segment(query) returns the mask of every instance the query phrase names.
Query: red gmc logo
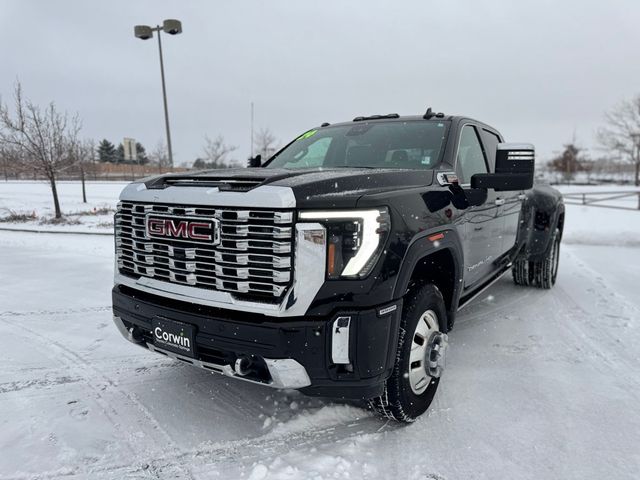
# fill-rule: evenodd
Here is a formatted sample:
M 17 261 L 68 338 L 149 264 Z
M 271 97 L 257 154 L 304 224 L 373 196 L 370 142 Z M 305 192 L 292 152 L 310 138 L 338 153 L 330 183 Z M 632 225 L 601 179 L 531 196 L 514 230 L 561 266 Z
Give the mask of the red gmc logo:
M 146 220 L 146 230 L 147 236 L 151 238 L 156 237 L 183 239 L 207 242 L 212 242 L 216 237 L 216 225 L 215 221 L 192 220 L 186 219 L 178 219 L 163 217 L 156 217 L 148 216 Z

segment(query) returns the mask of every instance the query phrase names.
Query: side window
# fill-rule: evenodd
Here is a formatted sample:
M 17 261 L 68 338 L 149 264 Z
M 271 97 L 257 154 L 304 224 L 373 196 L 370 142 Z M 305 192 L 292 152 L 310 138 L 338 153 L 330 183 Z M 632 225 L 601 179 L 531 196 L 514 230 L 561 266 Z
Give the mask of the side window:
M 479 138 L 475 128 L 470 125 L 465 125 L 462 130 L 459 143 L 457 155 L 457 170 L 463 184 L 470 184 L 471 176 L 477 173 L 487 173 L 487 168 L 485 159 Z
M 485 152 L 488 158 L 489 163 L 491 172 L 495 170 L 495 158 L 497 146 L 501 141 L 499 137 L 495 133 L 485 129 L 483 129 L 481 133 L 483 144 L 485 148 Z

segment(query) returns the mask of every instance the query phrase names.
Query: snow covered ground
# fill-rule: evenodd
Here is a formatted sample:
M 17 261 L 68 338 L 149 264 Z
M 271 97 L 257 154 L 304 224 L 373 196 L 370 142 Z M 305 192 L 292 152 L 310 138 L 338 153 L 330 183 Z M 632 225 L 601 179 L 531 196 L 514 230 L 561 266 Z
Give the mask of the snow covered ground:
M 565 195 L 570 194 L 572 198 L 566 197 L 567 207 L 566 221 L 567 225 L 563 241 L 569 244 L 631 246 L 640 247 L 640 212 L 638 208 L 640 200 L 637 195 L 622 197 L 585 206 L 569 204 L 583 201 L 573 195 L 585 192 L 598 195 L 590 195 L 586 197 L 587 201 L 595 199 L 599 200 L 612 197 L 627 192 L 639 192 L 640 188 L 636 187 L 603 185 L 604 186 L 570 186 L 556 187 Z M 635 210 L 622 210 L 607 208 L 605 206 L 612 206 Z
M 81 479 L 162 478 L 231 479 L 475 479 L 636 479 L 640 470 L 640 320 L 640 244 L 619 239 L 640 239 L 640 212 L 570 206 L 557 284 L 551 292 L 518 287 L 506 276 L 461 313 L 450 337 L 451 347 L 446 373 L 429 413 L 408 427 L 382 421 L 356 406 L 234 381 L 144 351 L 123 340 L 111 322 L 110 301 L 113 261 L 112 237 L 0 232 L 0 479 L 57 478 Z M 91 201 L 114 205 L 117 187 L 107 184 Z M 0 206 L 12 196 L 0 182 Z
M 12 181 L 10 182 L 0 182 L 0 228 L 25 229 L 49 231 L 67 231 L 111 233 L 113 229 L 113 217 L 120 192 L 127 183 L 123 182 L 86 182 L 87 203 L 82 203 L 82 191 L 80 182 L 58 182 L 59 198 L 62 210 L 66 220 L 64 224 L 49 224 L 54 215 L 52 195 L 49 186 L 46 182 L 26 181 Z M 15 222 L 6 222 L 7 217 L 14 213 L 33 217 L 25 221 Z

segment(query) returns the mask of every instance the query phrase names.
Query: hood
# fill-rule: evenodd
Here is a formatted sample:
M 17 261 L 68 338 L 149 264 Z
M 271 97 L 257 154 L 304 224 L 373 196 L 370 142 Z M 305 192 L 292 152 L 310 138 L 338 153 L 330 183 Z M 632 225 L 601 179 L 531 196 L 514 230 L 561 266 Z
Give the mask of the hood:
M 241 168 L 237 169 L 211 170 L 192 173 L 169 174 L 143 180 L 148 189 L 161 189 L 171 186 L 202 186 L 217 187 L 222 191 L 249 192 L 256 187 L 264 185 L 290 187 L 296 198 L 296 203 L 299 208 L 352 208 L 356 206 L 358 199 L 367 194 L 377 194 L 392 190 L 396 191 L 400 188 L 406 188 L 431 185 L 433 181 L 433 170 L 370 169 L 366 168 L 351 168 L 295 170 L 260 168 Z

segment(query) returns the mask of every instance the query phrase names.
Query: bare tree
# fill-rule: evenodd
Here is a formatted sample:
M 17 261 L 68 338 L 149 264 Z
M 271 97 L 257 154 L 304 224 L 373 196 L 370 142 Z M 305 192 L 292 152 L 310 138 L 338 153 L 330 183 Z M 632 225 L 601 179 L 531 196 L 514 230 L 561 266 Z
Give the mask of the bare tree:
M 45 176 L 50 184 L 55 210 L 55 218 L 62 218 L 58 195 L 56 181 L 59 172 L 73 162 L 73 158 L 70 147 L 77 142 L 78 133 L 81 127 L 78 115 L 69 118 L 68 113 L 59 111 L 52 101 L 44 110 L 32 102 L 23 98 L 21 86 L 19 82 L 15 84 L 14 93 L 15 110 L 12 112 L 6 104 L 0 102 L 0 143 L 19 148 L 24 154 L 25 165 L 36 173 Z
M 9 161 L 7 153 L 6 154 L 4 150 L 0 145 L 0 163 L 2 166 L 3 176 L 6 183 L 8 180 L 8 167 Z
M 226 144 L 222 135 L 218 135 L 213 141 L 210 137 L 205 136 L 205 145 L 203 149 L 204 157 L 204 164 L 206 168 L 211 168 L 215 169 L 222 168 L 227 168 L 233 164 L 233 160 L 228 158 L 229 154 L 236 150 L 239 147 Z
M 88 172 L 92 174 L 94 181 L 97 180 L 97 148 L 95 140 L 89 139 L 84 141 L 88 155 L 85 159 L 85 168 Z
M 267 159 L 273 155 L 277 151 L 278 140 L 269 128 L 262 128 L 254 134 L 254 141 L 255 149 L 256 153 L 262 156 L 263 161 Z
M 16 146 L 3 143 L 0 143 L 0 164 L 2 168 L 2 173 L 5 181 L 8 181 L 10 175 L 14 176 L 17 179 L 22 169 L 22 156 L 20 148 Z
M 618 152 L 624 155 L 635 167 L 635 185 L 640 187 L 640 94 L 632 99 L 623 101 L 605 115 L 607 125 L 599 130 L 597 136 L 599 143 L 604 147 Z
M 95 158 L 95 142 L 92 140 L 87 140 L 79 141 L 76 139 L 70 144 L 71 156 L 73 162 L 71 166 L 78 170 L 81 179 L 83 203 L 87 203 L 86 188 L 86 174 L 93 169 Z
M 166 144 L 161 140 L 156 143 L 156 145 L 150 154 L 150 158 L 151 162 L 156 164 L 160 173 L 162 173 L 163 169 L 167 169 L 170 165 L 168 151 Z

